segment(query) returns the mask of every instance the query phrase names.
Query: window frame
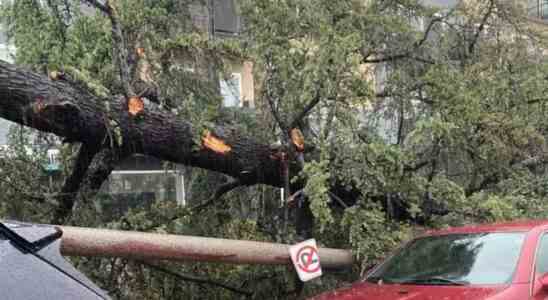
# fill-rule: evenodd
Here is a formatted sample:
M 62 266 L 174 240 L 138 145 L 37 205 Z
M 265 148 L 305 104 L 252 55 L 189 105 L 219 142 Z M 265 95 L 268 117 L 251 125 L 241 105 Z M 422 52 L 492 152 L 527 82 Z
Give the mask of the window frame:
M 243 99 L 242 92 L 243 94 L 242 74 L 238 72 L 233 72 L 229 74 L 231 78 L 230 77 L 227 81 L 227 78 L 221 77 L 219 81 L 219 85 L 221 97 L 223 98 L 222 106 L 226 108 L 235 107 L 243 107 Z M 226 105 L 225 98 L 226 100 L 225 95 L 222 90 L 223 81 L 228 88 L 230 90 L 232 86 L 229 82 L 234 79 L 236 79 L 237 77 L 238 83 L 238 94 L 237 101 L 236 105 Z M 232 90 L 228 92 L 232 94 Z M 230 95 L 235 97 L 237 95 Z

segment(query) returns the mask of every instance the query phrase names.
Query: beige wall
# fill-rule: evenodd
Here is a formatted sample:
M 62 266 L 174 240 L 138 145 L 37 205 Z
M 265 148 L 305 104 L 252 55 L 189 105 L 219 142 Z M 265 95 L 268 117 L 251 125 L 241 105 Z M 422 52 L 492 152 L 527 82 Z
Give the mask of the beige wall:
M 255 105 L 254 99 L 255 89 L 253 69 L 254 64 L 250 61 L 245 61 L 240 63 L 233 63 L 230 67 L 230 73 L 236 73 L 240 74 L 241 78 L 241 95 L 240 104 L 241 106 L 254 107 Z
M 253 66 L 253 62 L 249 61 L 244 61 L 242 69 L 242 101 L 244 102 L 248 101 L 249 107 L 254 107 L 254 85 Z

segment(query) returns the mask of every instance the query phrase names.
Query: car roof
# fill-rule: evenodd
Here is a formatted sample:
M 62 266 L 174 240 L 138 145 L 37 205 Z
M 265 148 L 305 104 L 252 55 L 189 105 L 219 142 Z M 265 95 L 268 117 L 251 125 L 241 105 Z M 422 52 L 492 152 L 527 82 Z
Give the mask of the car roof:
M 451 227 L 443 229 L 437 230 L 431 230 L 420 236 L 443 235 L 447 234 L 470 233 L 493 232 L 523 232 L 530 231 L 536 228 L 548 227 L 548 219 L 543 220 L 523 220 L 508 222 L 490 223 L 482 224 L 478 224 L 468 225 L 460 227 Z

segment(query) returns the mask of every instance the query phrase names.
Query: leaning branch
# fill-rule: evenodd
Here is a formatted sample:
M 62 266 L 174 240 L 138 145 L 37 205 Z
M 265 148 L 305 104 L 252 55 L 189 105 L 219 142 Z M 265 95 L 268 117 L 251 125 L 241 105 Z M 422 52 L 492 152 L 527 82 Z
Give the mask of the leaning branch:
M 62 189 L 56 199 L 59 203 L 54 212 L 52 223 L 55 224 L 63 224 L 72 209 L 75 200 L 74 199 L 84 179 L 86 173 L 91 163 L 96 152 L 86 145 L 81 145 L 71 173 L 64 181 Z
M 473 38 L 468 48 L 468 54 L 471 55 L 474 51 L 476 45 L 479 39 L 481 33 L 483 32 L 487 22 L 489 18 L 492 14 L 494 10 L 495 6 L 495 2 L 494 0 L 490 0 L 489 5 L 487 11 L 483 16 L 482 20 L 476 32 L 475 33 Z
M 314 97 L 311 100 L 301 111 L 293 120 L 290 124 L 289 128 L 290 130 L 297 127 L 297 124 L 310 113 L 311 110 L 320 102 L 321 98 L 321 92 L 320 94 L 321 87 L 317 87 Z
M 107 148 L 103 148 L 99 150 L 87 145 L 82 145 L 77 159 L 71 175 L 66 179 L 61 191 L 56 197 L 59 204 L 54 213 L 53 224 L 64 224 L 71 215 L 75 203 L 79 202 L 83 202 L 96 195 L 102 185 L 108 178 L 116 164 L 120 159 L 113 149 Z
M 273 90 L 273 83 L 275 80 L 276 73 L 275 66 L 273 65 L 271 57 L 269 53 L 266 58 L 267 63 L 266 64 L 265 77 L 263 83 L 264 88 L 263 92 L 265 97 L 264 97 L 267 101 L 271 112 L 276 122 L 283 132 L 288 132 L 290 128 L 288 128 L 286 123 L 281 117 L 279 113 L 280 98 L 276 91 Z
M 87 3 L 95 7 L 104 13 L 109 19 L 111 23 L 112 43 L 116 64 L 119 70 L 120 78 L 123 85 L 124 91 L 126 98 L 137 96 L 131 85 L 131 67 L 129 64 L 129 54 L 123 33 L 123 29 L 118 17 L 117 12 L 110 1 L 108 0 L 103 4 L 96 0 L 83 0 Z
M 383 55 L 373 58 L 368 58 L 375 53 L 367 53 L 364 57 L 363 63 L 375 63 L 390 62 L 403 59 L 409 59 L 424 63 L 430 64 L 434 64 L 435 62 L 431 60 L 414 55 L 412 54 L 417 52 L 423 45 L 427 41 L 431 31 L 433 30 L 435 24 L 441 22 L 448 16 L 452 14 L 453 10 L 452 10 L 443 17 L 436 17 L 431 19 L 420 40 L 416 41 L 410 48 L 409 50 L 402 53 L 395 54 Z

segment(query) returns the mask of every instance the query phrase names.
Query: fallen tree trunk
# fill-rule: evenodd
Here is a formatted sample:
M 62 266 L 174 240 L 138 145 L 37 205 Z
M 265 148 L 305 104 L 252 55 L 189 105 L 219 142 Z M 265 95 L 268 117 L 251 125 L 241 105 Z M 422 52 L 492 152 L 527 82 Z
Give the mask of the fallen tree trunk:
M 263 184 L 281 187 L 283 183 L 280 156 L 268 145 L 260 143 L 230 128 L 209 128 L 207 132 L 197 132 L 196 126 L 170 112 L 162 110 L 152 103 L 145 103 L 145 108 L 136 115 L 129 114 L 126 99 L 120 96 L 114 96 L 110 99 L 101 99 L 75 84 L 64 80 L 50 80 L 47 76 L 43 76 L 16 66 L 0 61 L 0 117 L 46 132 L 54 133 L 70 142 L 80 142 L 87 145 L 97 145 L 114 148 L 122 156 L 138 153 L 153 156 L 163 160 L 223 173 L 235 178 L 244 185 Z
M 226 127 L 204 128 L 181 118 L 169 111 L 163 110 L 154 103 L 145 103 L 137 113 L 131 111 L 125 97 L 117 95 L 104 100 L 77 84 L 66 80 L 52 80 L 46 76 L 0 61 L 0 117 L 45 132 L 53 133 L 69 142 L 78 142 L 82 144 L 80 154 L 58 198 L 59 206 L 54 213 L 52 223 L 64 225 L 71 214 L 75 201 L 93 197 L 119 160 L 133 154 L 144 154 L 163 160 L 222 173 L 232 177 L 235 184 L 220 187 L 213 200 L 236 186 L 262 184 L 284 188 L 284 169 L 287 162 L 291 174 L 297 174 L 302 166 L 297 160 L 293 150 L 261 143 L 242 134 L 233 128 Z M 310 237 L 313 217 L 307 205 L 298 205 L 296 227 L 298 234 L 305 238 Z M 344 185 L 335 184 L 331 190 L 348 204 L 353 204 L 359 195 L 353 188 L 350 193 Z M 303 181 L 296 181 L 291 184 L 290 191 L 296 191 L 302 189 Z M 89 195 L 83 195 L 82 191 L 89 191 Z
M 76 227 L 58 226 L 57 228 L 62 232 L 61 243 L 61 254 L 68 256 L 117 257 L 141 260 L 162 260 L 185 261 L 213 262 L 245 264 L 287 265 L 291 263 L 288 249 L 289 245 L 261 242 L 222 239 L 175 235 L 146 233 Z M 322 267 L 327 269 L 350 268 L 353 263 L 353 257 L 349 250 L 325 248 L 319 248 L 319 254 Z

